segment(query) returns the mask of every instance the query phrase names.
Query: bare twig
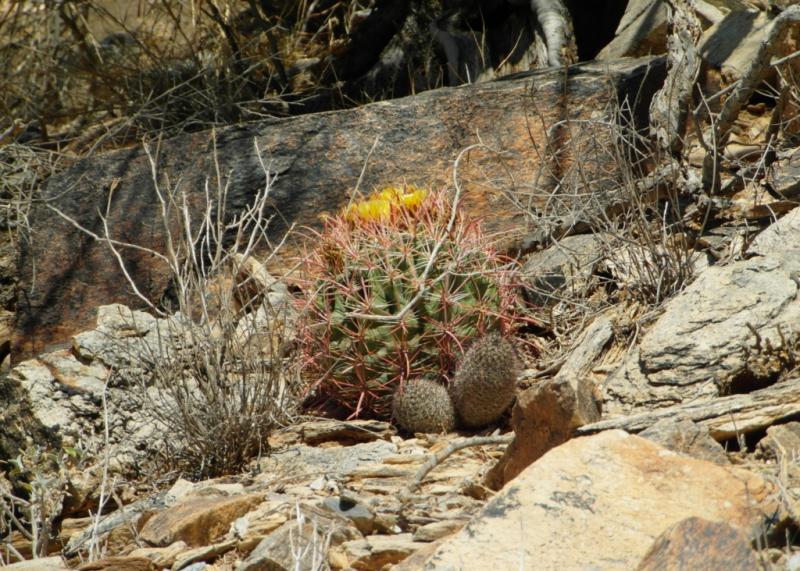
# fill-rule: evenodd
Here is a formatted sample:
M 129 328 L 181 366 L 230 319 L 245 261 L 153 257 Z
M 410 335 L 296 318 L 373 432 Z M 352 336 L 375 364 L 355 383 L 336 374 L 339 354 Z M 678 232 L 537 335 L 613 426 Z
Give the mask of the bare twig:
M 89 547 L 89 558 L 91 562 L 101 558 L 98 528 L 105 505 L 108 499 L 107 490 L 108 483 L 110 458 L 111 456 L 110 427 L 108 405 L 108 384 L 112 373 L 108 371 L 103 388 L 102 395 L 103 419 L 103 467 L 100 491 L 97 510 L 94 519 Z
M 407 499 L 421 484 L 428 473 L 454 453 L 465 448 L 471 447 L 489 445 L 510 444 L 516 436 L 512 433 L 504 435 L 479 436 L 460 439 L 449 443 L 446 447 L 432 455 L 428 459 L 417 472 L 412 480 L 401 493 L 401 497 Z

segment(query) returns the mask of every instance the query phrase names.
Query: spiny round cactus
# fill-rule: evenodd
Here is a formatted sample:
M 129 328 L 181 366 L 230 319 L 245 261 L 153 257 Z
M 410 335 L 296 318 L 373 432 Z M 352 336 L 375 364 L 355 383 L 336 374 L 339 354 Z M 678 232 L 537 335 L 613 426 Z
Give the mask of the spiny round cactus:
M 298 329 L 305 376 L 317 400 L 347 411 L 348 418 L 367 417 L 388 420 L 391 416 L 393 394 L 403 382 L 417 378 L 437 379 L 446 384 L 451 376 L 461 347 L 466 341 L 490 331 L 511 331 L 521 320 L 522 309 L 515 291 L 519 276 L 517 266 L 498 255 L 476 221 L 457 213 L 450 226 L 451 208 L 446 192 L 428 192 L 415 187 L 393 187 L 382 191 L 326 219 L 324 230 L 311 236 L 314 247 L 301 262 L 306 273 Z
M 446 387 L 437 382 L 425 379 L 416 379 L 406 383 L 396 391 L 393 400 L 393 418 L 399 427 L 411 433 L 433 433 L 450 432 L 455 428 L 455 413 L 451 399 Z
M 450 392 L 460 425 L 466 428 L 480 428 L 497 421 L 513 401 L 516 390 L 516 383 L 521 367 L 515 350 L 511 343 L 499 334 L 493 333 L 476 340 L 467 351 L 460 363 L 451 387 Z

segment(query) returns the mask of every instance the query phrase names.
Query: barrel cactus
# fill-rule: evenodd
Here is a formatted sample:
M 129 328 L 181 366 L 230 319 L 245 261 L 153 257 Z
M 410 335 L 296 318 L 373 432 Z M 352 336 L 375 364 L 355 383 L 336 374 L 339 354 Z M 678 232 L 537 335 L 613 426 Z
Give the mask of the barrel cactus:
M 520 307 L 516 293 L 517 266 L 494 251 L 492 240 L 483 233 L 478 221 L 453 212 L 446 191 L 432 192 L 411 186 L 386 188 L 326 219 L 324 229 L 311 237 L 313 246 L 301 263 L 306 273 L 298 329 L 305 378 L 316 396 L 352 417 L 391 418 L 393 392 L 409 379 L 430 379 L 447 385 L 466 341 L 493 331 L 512 332 L 520 321 Z

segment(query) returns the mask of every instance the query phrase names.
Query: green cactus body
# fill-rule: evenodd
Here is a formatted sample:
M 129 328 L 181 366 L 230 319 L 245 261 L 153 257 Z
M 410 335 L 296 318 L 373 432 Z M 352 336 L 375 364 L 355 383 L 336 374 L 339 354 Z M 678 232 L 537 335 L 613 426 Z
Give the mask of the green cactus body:
M 516 382 L 520 372 L 520 364 L 512 344 L 500 335 L 493 333 L 476 340 L 467 351 L 459 365 L 450 392 L 456 412 L 459 425 L 468 428 L 480 428 L 493 423 L 500 419 L 513 400 L 516 392 Z
M 393 420 L 404 430 L 411 433 L 439 433 L 452 431 L 455 426 L 455 413 L 451 399 L 446 387 L 437 382 L 425 379 L 420 379 L 407 382 L 395 392 L 393 399 Z
M 307 272 L 298 335 L 304 359 L 304 375 L 314 393 L 348 412 L 349 417 L 391 418 L 393 392 L 404 382 L 417 378 L 439 379 L 446 383 L 453 370 L 464 341 L 494 330 L 510 331 L 519 320 L 520 309 L 515 291 L 516 267 L 497 255 L 475 221 L 466 221 L 459 215 L 448 232 L 449 206 L 444 193 L 431 193 L 413 209 L 395 208 L 378 220 L 356 220 L 342 215 L 328 218 L 324 230 L 313 237 L 316 246 L 302 262 Z M 372 319 L 394 316 L 415 298 L 422 287 L 425 292 L 399 320 Z M 426 276 L 425 269 L 438 242 L 442 245 Z

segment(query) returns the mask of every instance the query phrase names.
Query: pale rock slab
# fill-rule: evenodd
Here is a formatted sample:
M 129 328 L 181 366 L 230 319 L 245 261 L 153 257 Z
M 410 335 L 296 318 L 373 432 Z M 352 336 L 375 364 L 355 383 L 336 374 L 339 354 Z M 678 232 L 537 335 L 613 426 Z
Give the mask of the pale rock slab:
M 636 568 L 657 537 L 672 525 L 688 517 L 700 516 L 711 521 L 723 521 L 749 535 L 774 506 L 770 502 L 771 487 L 757 475 L 678 455 L 640 437 L 614 430 L 586 438 L 576 438 L 550 451 L 499 492 L 463 530 L 442 545 L 424 566 L 424 570 L 494 569 L 580 571 L 591 569 L 606 571 L 628 571 Z
M 604 386 L 604 415 L 630 414 L 634 409 L 644 406 L 651 408 L 710 398 L 724 394 L 726 384 L 746 374 L 746 349 L 755 346 L 754 328 L 763 340 L 778 348 L 782 343 L 781 336 L 788 338 L 800 332 L 800 208 L 796 208 L 760 233 L 747 251 L 755 257 L 727 265 L 710 267 L 699 275 L 696 280 L 667 304 L 664 313 L 644 336 L 639 346 L 632 350 L 619 369 L 610 375 Z

